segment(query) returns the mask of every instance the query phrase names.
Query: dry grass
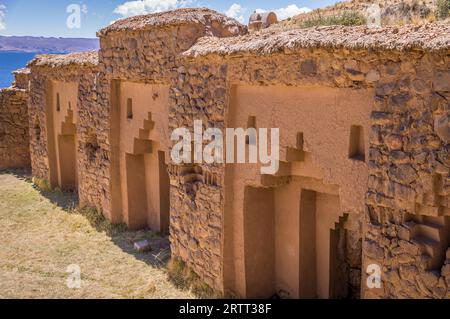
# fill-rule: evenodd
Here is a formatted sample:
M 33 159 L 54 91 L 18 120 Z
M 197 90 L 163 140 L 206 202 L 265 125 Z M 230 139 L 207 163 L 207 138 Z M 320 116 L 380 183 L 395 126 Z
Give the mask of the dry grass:
M 215 292 L 206 284 L 201 280 L 199 276 L 188 267 L 187 267 L 183 261 L 176 259 L 171 259 L 168 264 L 167 268 L 169 277 L 172 282 L 180 289 L 187 289 L 193 292 L 197 297 L 202 298 L 209 299 L 216 298 L 220 298 L 224 297 Z
M 148 253 L 136 253 L 133 249 L 133 244 L 136 240 L 149 239 L 158 247 L 165 240 L 150 232 L 128 232 L 121 226 L 112 226 L 94 211 L 89 209 L 79 210 L 73 209 L 76 205 L 72 195 L 59 192 L 40 192 L 32 186 L 30 181 L 10 173 L 0 173 L 0 298 L 193 298 L 195 293 L 177 286 L 169 279 L 164 263 L 157 258 L 158 248 Z M 68 274 L 65 269 L 72 264 L 80 265 L 81 270 L 82 284 L 81 289 L 69 289 L 66 284 Z

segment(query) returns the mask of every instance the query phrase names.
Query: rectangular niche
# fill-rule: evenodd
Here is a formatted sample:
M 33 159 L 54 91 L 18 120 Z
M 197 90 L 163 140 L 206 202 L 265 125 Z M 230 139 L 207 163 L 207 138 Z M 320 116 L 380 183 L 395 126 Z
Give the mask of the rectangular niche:
M 357 125 L 353 125 L 351 128 L 350 133 L 349 156 L 350 159 L 361 161 L 365 161 L 366 156 L 365 155 L 365 145 L 364 130 L 362 126 Z

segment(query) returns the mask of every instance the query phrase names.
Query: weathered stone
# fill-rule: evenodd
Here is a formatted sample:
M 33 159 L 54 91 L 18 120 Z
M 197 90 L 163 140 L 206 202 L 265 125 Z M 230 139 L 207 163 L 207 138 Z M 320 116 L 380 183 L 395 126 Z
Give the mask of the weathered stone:
M 410 184 L 415 181 L 418 177 L 417 173 L 411 165 L 400 165 L 398 166 L 392 166 L 389 170 L 389 176 L 395 181 L 405 184 Z
M 411 99 L 411 95 L 408 93 L 403 93 L 392 96 L 390 99 L 390 103 L 391 101 L 392 106 L 396 107 L 405 106 Z
M 398 234 L 399 238 L 403 240 L 407 241 L 411 240 L 411 232 L 409 228 L 408 227 L 400 226 L 399 225 Z
M 386 137 L 384 140 L 385 144 L 389 147 L 390 150 L 401 150 L 403 146 L 403 144 L 402 137 L 398 135 L 392 134 L 391 134 L 387 136 Z
M 399 269 L 399 272 L 401 279 L 410 281 L 414 281 L 415 277 L 419 274 L 419 271 L 416 266 L 412 265 L 401 265 Z
M 398 262 L 401 264 L 410 264 L 414 263 L 415 260 L 414 259 L 411 255 L 407 254 L 402 254 L 398 256 Z
M 446 277 L 450 276 L 450 264 L 447 264 L 443 266 L 441 271 L 441 275 L 445 277 Z
M 385 274 L 385 280 L 390 283 L 395 284 L 399 282 L 400 281 L 400 277 L 397 270 L 393 270 L 386 273 Z
M 435 121 L 434 125 L 436 134 L 446 143 L 450 143 L 450 115 L 447 113 L 436 118 Z
M 377 243 L 373 242 L 366 242 L 365 247 L 367 249 L 365 249 L 367 256 L 373 259 L 378 261 L 383 260 L 384 256 L 384 252 L 383 248 L 379 247 Z
M 427 91 L 429 87 L 425 81 L 420 79 L 417 79 L 413 81 L 413 87 L 415 91 L 416 92 L 420 94 L 427 92 Z
M 357 70 L 351 69 L 347 69 L 347 73 L 351 81 L 361 82 L 365 80 L 365 77 L 363 73 Z
M 372 112 L 371 117 L 372 124 L 377 125 L 384 125 L 392 123 L 393 119 L 393 117 L 391 113 L 379 112 Z
M 416 245 L 412 244 L 409 242 L 404 240 L 400 240 L 399 243 L 400 247 L 407 253 L 410 255 L 414 256 L 418 255 L 419 251 L 419 249 Z
M 399 151 L 393 151 L 389 154 L 390 156 L 390 160 L 391 158 L 392 162 L 398 165 L 399 164 L 406 164 L 410 162 L 410 158 L 409 157 L 406 153 Z
M 134 249 L 139 252 L 147 252 L 152 250 L 150 241 L 146 240 L 142 240 L 134 243 Z
M 431 271 L 426 271 L 428 272 L 422 272 L 420 276 L 424 284 L 428 289 L 431 289 L 434 288 L 438 283 L 440 275 L 435 272 Z
M 450 72 L 448 71 L 437 71 L 433 79 L 433 87 L 435 91 L 440 92 L 450 92 Z
M 317 74 L 317 66 L 314 60 L 306 60 L 301 63 L 300 70 L 301 73 L 307 76 L 312 76 Z
M 371 69 L 366 75 L 366 80 L 368 83 L 372 83 L 376 82 L 380 80 L 380 75 L 378 71 Z

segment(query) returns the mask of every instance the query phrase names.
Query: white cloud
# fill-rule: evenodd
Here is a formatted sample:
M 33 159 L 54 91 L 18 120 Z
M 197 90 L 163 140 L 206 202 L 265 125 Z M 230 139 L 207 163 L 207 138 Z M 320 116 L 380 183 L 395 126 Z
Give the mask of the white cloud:
M 128 1 L 120 5 L 115 8 L 114 12 L 124 17 L 128 17 L 132 16 L 166 11 L 184 7 L 191 4 L 195 3 L 195 0 L 136 0 L 134 1 Z
M 228 16 L 235 19 L 241 23 L 244 23 L 244 14 L 247 10 L 248 9 L 244 8 L 239 4 L 233 3 L 230 7 L 225 13 Z
M 5 22 L 6 14 L 6 6 L 2 4 L 0 4 L 0 31 L 2 31 L 6 29 L 6 20 Z
M 278 20 L 283 20 L 303 13 L 307 13 L 312 11 L 310 8 L 304 7 L 299 8 L 296 4 L 291 4 L 286 7 L 282 8 L 274 9 L 270 10 L 258 9 L 255 11 L 259 13 L 270 11 L 276 12 L 275 13 L 277 14 Z

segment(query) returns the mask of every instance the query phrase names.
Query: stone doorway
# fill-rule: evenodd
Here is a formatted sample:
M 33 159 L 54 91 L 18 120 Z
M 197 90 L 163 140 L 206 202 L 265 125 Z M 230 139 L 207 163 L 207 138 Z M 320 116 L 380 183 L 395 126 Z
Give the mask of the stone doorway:
M 269 298 L 275 295 L 288 298 L 316 298 L 323 299 L 345 297 L 346 287 L 340 272 L 338 256 L 339 236 L 338 232 L 343 226 L 343 219 L 340 215 L 340 205 L 339 196 L 335 193 L 327 193 L 316 190 L 302 189 L 296 182 L 276 188 L 264 188 L 246 187 L 245 191 L 244 212 L 244 248 L 246 291 L 246 298 Z
M 170 192 L 170 184 L 167 165 L 167 155 L 169 139 L 167 130 L 168 124 L 168 87 L 163 85 L 155 85 L 115 81 L 113 95 L 113 112 L 118 112 L 112 116 L 118 128 L 118 132 L 112 132 L 112 139 L 114 148 L 113 163 L 113 169 L 116 173 L 120 181 L 118 190 L 113 185 L 113 192 L 120 200 L 115 200 L 113 210 L 121 214 L 120 219 L 126 223 L 131 229 L 149 228 L 156 232 L 167 233 L 169 228 Z
M 78 178 L 77 155 L 78 140 L 77 133 L 77 114 L 78 84 L 74 82 L 66 82 L 50 81 L 47 87 L 47 108 L 46 112 L 47 118 L 47 132 L 50 181 L 52 187 L 58 187 L 64 190 L 78 191 Z

